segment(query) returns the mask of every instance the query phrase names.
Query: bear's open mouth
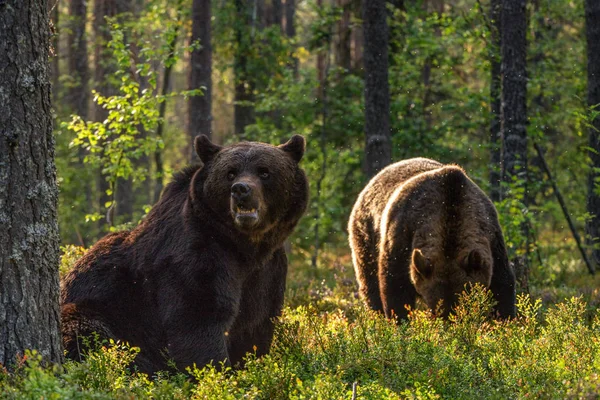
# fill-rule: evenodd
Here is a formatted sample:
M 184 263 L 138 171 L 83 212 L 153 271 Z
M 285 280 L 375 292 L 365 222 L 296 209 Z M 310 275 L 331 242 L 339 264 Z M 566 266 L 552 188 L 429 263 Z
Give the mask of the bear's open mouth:
M 239 215 L 247 215 L 256 214 L 257 212 L 256 208 L 248 208 L 248 209 L 242 206 L 237 206 L 236 209 L 236 213 Z
M 258 221 L 258 209 L 253 206 L 241 204 L 237 204 L 232 206 L 232 213 L 236 224 L 241 226 L 248 227 L 255 225 Z

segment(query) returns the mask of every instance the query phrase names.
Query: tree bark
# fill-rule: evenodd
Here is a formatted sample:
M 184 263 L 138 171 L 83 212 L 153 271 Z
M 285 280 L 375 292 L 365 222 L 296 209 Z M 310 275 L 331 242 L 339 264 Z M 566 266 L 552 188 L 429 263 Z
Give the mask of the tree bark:
M 192 144 L 195 137 L 200 134 L 204 134 L 212 139 L 212 130 L 211 126 L 212 118 L 211 110 L 212 102 L 212 57 L 211 34 L 211 0 L 193 0 L 192 9 L 192 33 L 191 42 L 200 41 L 201 48 L 192 51 L 190 59 L 189 90 L 205 87 L 204 95 L 200 96 L 193 96 L 189 98 L 189 120 L 188 127 L 190 139 L 190 144 Z M 193 162 L 199 162 L 198 157 L 193 149 L 193 145 L 191 145 L 190 160 Z
M 596 0 L 586 0 L 585 5 L 586 34 L 587 44 L 587 73 L 588 81 L 587 102 L 590 107 L 595 107 L 595 111 L 600 111 L 600 2 Z M 600 118 L 598 116 L 591 121 L 591 126 L 589 129 L 589 141 L 591 165 L 590 172 L 588 176 L 588 187 L 587 210 L 593 217 L 587 222 L 587 233 L 591 241 L 597 244 L 600 236 L 600 189 L 598 185 L 600 181 Z M 592 253 L 596 263 L 600 263 L 600 249 L 594 249 Z
M 517 189 L 523 189 L 522 205 L 527 206 L 527 184 L 528 180 L 527 169 L 527 131 L 526 88 L 527 82 L 526 59 L 526 33 L 527 25 L 525 0 L 504 0 L 502 11 L 502 36 L 501 40 L 502 48 L 502 62 L 501 66 L 502 74 L 502 125 L 503 149 L 503 180 L 508 183 L 512 193 Z M 515 273 L 522 288 L 527 290 L 528 284 L 528 224 L 523 222 L 521 229 L 525 252 L 525 257 L 515 259 Z
M 236 27 L 236 41 L 237 47 L 235 51 L 234 60 L 235 89 L 234 96 L 234 131 L 237 136 L 242 135 L 246 126 L 254 123 L 254 108 L 252 104 L 254 98 L 254 85 L 252 80 L 247 71 L 248 65 L 248 52 L 252 43 L 253 38 L 252 31 L 257 27 L 249 25 L 256 24 L 256 21 L 252 22 L 252 8 L 244 0 L 235 0 L 237 16 Z
M 51 91 L 49 64 L 49 24 L 46 0 L 10 0 L 0 3 L 0 108 L 0 226 L 0 337 L 0 363 L 10 369 L 25 349 L 35 349 L 48 361 L 61 362 L 62 350 L 60 334 L 58 265 L 59 261 L 59 240 L 56 209 L 58 193 L 54 160 L 54 139 L 52 134 Z
M 501 110 L 501 86 L 502 82 L 501 69 L 501 14 L 502 0 L 491 0 L 489 16 L 490 28 L 490 47 L 489 52 L 491 67 L 490 96 L 491 111 L 490 132 L 490 196 L 493 202 L 497 202 L 501 200 L 501 191 L 500 187 L 502 167 L 502 159 L 501 155 L 502 149 Z
M 501 66 L 502 74 L 502 130 L 504 141 L 504 169 L 503 176 L 505 181 L 510 182 L 516 177 L 525 183 L 527 175 L 527 137 L 526 86 L 527 82 L 526 61 L 526 29 L 525 0 L 504 0 L 502 14 L 502 62 Z
M 59 34 L 58 30 L 59 22 L 59 0 L 49 0 L 47 4 L 49 15 L 50 13 L 51 28 L 51 50 L 50 54 L 51 58 L 51 80 L 53 87 L 53 91 L 54 98 L 59 85 L 60 70 L 59 67 Z
M 366 144 L 365 148 L 366 160 L 366 172 L 369 179 L 391 162 L 391 141 L 389 117 L 390 107 L 388 73 L 388 34 L 386 5 L 384 0 L 371 0 L 363 2 L 364 55 L 365 77 L 365 130 Z

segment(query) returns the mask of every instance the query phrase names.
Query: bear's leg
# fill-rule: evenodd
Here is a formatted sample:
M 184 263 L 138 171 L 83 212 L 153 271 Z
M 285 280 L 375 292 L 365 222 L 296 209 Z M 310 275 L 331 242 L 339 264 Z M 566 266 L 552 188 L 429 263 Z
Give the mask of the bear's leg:
M 373 230 L 368 227 L 364 230 L 357 226 L 358 222 L 355 222 L 352 226 L 350 232 L 350 241 L 355 272 L 359 286 L 359 293 L 370 308 L 376 311 L 383 311 L 383 307 L 380 292 L 378 274 L 378 259 L 377 238 Z
M 409 277 L 410 257 L 410 249 L 403 246 L 399 249 L 394 246 L 392 241 L 387 240 L 382 248 L 379 263 L 379 284 L 384 312 L 387 318 L 394 319 L 396 317 L 398 322 L 407 319 L 408 313 L 407 306 L 414 310 L 417 293 Z
M 88 341 L 95 336 L 101 341 L 112 339 L 116 339 L 109 327 L 102 319 L 100 315 L 91 310 L 74 303 L 68 303 L 61 306 L 61 328 L 63 340 L 63 345 L 66 351 L 66 357 L 73 360 L 82 361 L 84 355 L 89 349 L 87 344 L 93 345 Z
M 260 357 L 268 353 L 270 349 L 274 332 L 274 321 L 268 318 L 251 330 L 239 331 L 230 339 L 228 350 L 231 363 L 235 368 L 244 368 L 244 357 L 249 353 Z
M 199 369 L 212 362 L 215 367 L 220 368 L 222 361 L 226 367 L 230 365 L 227 349 L 226 340 L 226 327 L 221 324 L 209 323 L 211 324 L 187 320 L 187 328 L 180 324 L 167 330 L 168 340 L 168 357 L 174 361 L 178 369 L 182 371 L 195 364 Z
M 243 357 L 248 353 L 255 353 L 259 357 L 269 352 L 274 332 L 275 319 L 281 315 L 284 299 L 288 261 L 284 248 L 279 248 L 274 253 L 272 258 L 263 267 L 248 278 L 245 284 L 240 303 L 240 309 L 233 327 L 230 331 L 228 351 L 232 365 L 238 364 L 242 367 Z
M 506 318 L 515 317 L 516 313 L 516 281 L 514 273 L 509 263 L 504 241 L 501 233 L 497 233 L 491 245 L 494 266 L 493 267 L 492 277 L 490 289 L 497 303 L 495 309 L 499 317 Z

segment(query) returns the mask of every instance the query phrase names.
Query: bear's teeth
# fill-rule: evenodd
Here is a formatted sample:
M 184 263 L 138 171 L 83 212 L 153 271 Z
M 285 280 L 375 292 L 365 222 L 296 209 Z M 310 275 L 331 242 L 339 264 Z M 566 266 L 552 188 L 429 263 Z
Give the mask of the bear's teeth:
M 252 214 L 256 212 L 256 209 L 245 210 L 241 209 L 238 208 L 237 212 L 240 214 Z

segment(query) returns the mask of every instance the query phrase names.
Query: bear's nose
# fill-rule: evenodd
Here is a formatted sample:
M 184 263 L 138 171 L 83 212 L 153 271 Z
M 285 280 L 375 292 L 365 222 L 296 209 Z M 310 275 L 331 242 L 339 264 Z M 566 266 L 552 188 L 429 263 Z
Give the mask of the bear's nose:
M 231 193 L 233 197 L 239 200 L 249 196 L 252 190 L 250 186 L 247 183 L 239 182 L 232 185 L 231 189 Z

